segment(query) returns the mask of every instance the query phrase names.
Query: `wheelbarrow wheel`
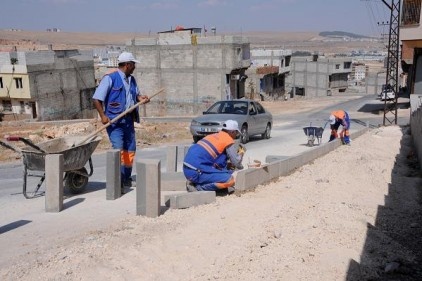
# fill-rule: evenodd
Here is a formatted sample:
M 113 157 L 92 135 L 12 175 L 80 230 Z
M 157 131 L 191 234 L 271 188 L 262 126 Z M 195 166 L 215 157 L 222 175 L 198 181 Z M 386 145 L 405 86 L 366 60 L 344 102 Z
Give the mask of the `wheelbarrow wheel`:
M 65 180 L 65 185 L 69 190 L 72 194 L 80 194 L 84 192 L 86 188 L 88 181 L 88 174 L 86 168 L 85 169 L 84 167 L 80 169 L 75 171 L 70 171 L 66 173 Z
M 309 147 L 313 147 L 314 145 L 314 139 L 309 139 L 308 141 L 308 145 Z

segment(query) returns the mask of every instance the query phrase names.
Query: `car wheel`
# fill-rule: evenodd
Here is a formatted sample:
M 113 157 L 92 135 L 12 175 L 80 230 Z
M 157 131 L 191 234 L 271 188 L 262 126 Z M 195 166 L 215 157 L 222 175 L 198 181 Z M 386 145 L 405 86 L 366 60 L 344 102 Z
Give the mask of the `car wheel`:
M 246 125 L 243 125 L 241 129 L 241 132 L 240 141 L 242 144 L 246 144 L 249 140 L 248 129 Z
M 262 138 L 265 139 L 270 139 L 271 135 L 271 128 L 270 124 L 267 124 L 265 132 L 262 134 Z
M 196 143 L 200 140 L 201 140 L 201 137 L 197 136 L 193 136 L 193 140 L 195 144 Z

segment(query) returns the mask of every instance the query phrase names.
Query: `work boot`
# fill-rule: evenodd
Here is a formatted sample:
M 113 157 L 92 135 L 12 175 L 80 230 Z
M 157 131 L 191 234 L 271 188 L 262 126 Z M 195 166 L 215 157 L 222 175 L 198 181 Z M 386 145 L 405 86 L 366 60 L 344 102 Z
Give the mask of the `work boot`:
M 188 192 L 194 192 L 198 191 L 194 184 L 192 182 L 188 181 L 186 183 L 186 188 Z
M 228 187 L 227 190 L 227 194 L 229 194 L 229 195 L 234 193 L 235 191 L 235 187 Z
M 125 180 L 123 183 L 123 187 L 133 187 L 133 183 L 132 179 L 127 179 L 129 180 Z

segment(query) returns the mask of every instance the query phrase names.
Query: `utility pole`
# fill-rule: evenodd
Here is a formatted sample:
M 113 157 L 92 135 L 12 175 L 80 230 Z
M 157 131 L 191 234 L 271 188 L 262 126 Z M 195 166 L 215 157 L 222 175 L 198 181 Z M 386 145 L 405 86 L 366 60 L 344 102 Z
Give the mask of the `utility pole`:
M 387 87 L 394 92 L 394 100 L 389 100 L 385 99 L 384 106 L 384 112 L 383 125 L 385 126 L 387 122 L 391 125 L 392 123 L 397 124 L 397 102 L 399 90 L 398 89 L 398 79 L 399 57 L 399 36 L 400 14 L 400 0 L 391 0 L 391 6 L 384 0 L 381 1 L 389 8 L 391 12 L 390 19 L 390 26 L 388 46 L 387 68 L 386 79 L 385 87 Z

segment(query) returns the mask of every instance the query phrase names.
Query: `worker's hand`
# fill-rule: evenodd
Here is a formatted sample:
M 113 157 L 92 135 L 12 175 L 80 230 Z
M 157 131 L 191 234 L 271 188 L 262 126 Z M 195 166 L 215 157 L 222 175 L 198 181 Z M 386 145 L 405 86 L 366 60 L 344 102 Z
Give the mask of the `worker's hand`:
M 239 144 L 238 148 L 237 153 L 242 156 L 245 154 L 246 150 L 246 148 L 241 144 Z
M 148 103 L 149 101 L 150 103 L 150 100 L 148 96 L 146 95 L 143 95 L 139 96 L 138 100 L 144 104 Z
M 228 162 L 227 165 L 227 169 L 230 170 L 235 170 L 236 167 L 230 162 Z
M 104 125 L 110 122 L 110 120 L 106 115 L 102 115 L 101 118 L 101 123 Z

